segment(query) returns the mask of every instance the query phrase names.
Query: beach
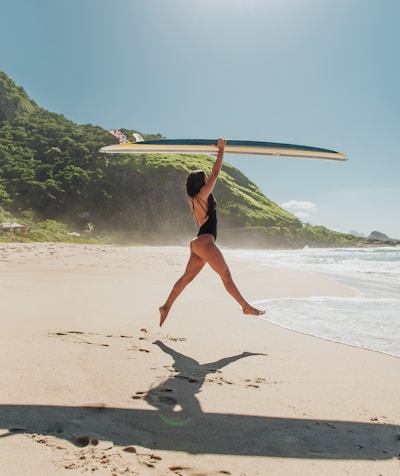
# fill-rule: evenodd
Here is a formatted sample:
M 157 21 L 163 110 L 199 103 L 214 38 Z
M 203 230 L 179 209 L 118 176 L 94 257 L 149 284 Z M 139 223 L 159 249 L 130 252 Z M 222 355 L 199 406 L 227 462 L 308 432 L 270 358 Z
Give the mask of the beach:
M 400 474 L 400 357 L 322 339 L 287 329 L 258 317 L 244 316 L 236 303 L 225 291 L 219 277 L 207 266 L 177 300 L 163 327 L 159 327 L 158 307 L 164 302 L 174 282 L 181 276 L 188 258 L 188 247 L 127 247 L 49 243 L 28 244 L 0 243 L 1 318 L 0 341 L 0 475 L 186 475 L 278 475 L 332 475 L 394 476 Z M 275 299 L 330 297 L 357 298 L 356 290 L 321 273 L 264 265 L 228 254 L 228 263 L 240 291 L 251 303 L 262 302 Z

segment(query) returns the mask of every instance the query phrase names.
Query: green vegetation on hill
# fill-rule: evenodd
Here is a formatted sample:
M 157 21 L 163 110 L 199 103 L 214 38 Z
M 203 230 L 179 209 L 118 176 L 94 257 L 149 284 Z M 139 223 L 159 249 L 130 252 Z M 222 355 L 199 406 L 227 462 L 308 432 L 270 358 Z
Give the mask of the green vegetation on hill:
M 178 242 L 194 233 L 195 227 L 184 196 L 184 184 L 188 171 L 195 169 L 211 170 L 213 158 L 200 155 L 126 155 L 106 157 L 98 152 L 100 146 L 115 143 L 115 138 L 102 128 L 91 125 L 78 125 L 62 116 L 42 109 L 4 73 L 0 73 L 0 208 L 17 219 L 22 219 L 28 215 L 41 223 L 60 221 L 67 228 L 83 232 L 89 225 L 100 235 L 113 238 L 125 235 L 127 240 L 154 242 Z M 215 192 L 219 205 L 219 226 L 222 242 L 239 246 L 244 245 L 245 240 L 258 246 L 291 247 L 315 244 L 319 246 L 345 244 L 357 238 L 336 233 L 321 227 L 303 226 L 297 218 L 264 196 L 258 187 L 250 181 L 237 169 L 225 162 Z M 159 134 L 141 134 L 147 139 L 162 138 Z M 137 131 L 121 129 L 128 137 Z

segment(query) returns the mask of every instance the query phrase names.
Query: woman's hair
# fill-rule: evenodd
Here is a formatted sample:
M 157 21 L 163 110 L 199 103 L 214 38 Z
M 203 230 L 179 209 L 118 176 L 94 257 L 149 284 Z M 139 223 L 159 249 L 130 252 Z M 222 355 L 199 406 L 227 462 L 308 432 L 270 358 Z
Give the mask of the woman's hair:
M 200 191 L 201 188 L 205 185 L 206 181 L 206 173 L 202 170 L 195 170 L 190 173 L 187 178 L 186 183 L 186 193 L 189 200 L 192 206 L 192 211 L 194 211 L 194 205 L 193 201 L 195 197 Z M 208 197 L 207 206 L 207 216 L 216 208 L 216 201 L 213 195 L 211 193 Z

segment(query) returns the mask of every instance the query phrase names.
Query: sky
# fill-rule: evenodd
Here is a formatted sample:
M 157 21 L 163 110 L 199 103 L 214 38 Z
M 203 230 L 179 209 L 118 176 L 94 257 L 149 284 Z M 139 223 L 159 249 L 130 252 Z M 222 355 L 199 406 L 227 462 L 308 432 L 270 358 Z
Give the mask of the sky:
M 191 138 L 219 138 L 279 142 L 326 148 L 344 153 L 350 158 L 347 162 L 338 162 L 275 158 L 226 156 L 225 160 L 240 169 L 273 201 L 295 214 L 304 222 L 343 232 L 355 231 L 366 236 L 375 230 L 400 239 L 400 111 L 400 0 L 17 0 L 3 0 L 0 18 L 0 68 L 40 106 L 80 124 L 92 124 L 107 128 L 128 128 L 144 133 L 159 133 L 170 139 Z

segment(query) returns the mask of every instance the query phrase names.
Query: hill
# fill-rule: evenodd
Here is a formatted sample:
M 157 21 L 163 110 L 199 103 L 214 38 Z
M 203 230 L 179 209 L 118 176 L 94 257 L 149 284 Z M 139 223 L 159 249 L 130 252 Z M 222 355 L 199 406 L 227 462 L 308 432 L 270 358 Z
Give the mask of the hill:
M 50 112 L 40 107 L 4 73 L 0 72 L 0 212 L 33 221 L 58 220 L 75 230 L 82 230 L 90 224 L 99 234 L 139 241 L 178 242 L 193 234 L 195 227 L 184 196 L 183 186 L 187 172 L 200 168 L 211 171 L 213 159 L 207 156 L 151 155 L 113 156 L 109 159 L 98 153 L 99 146 L 114 143 L 115 139 L 105 129 L 92 125 L 78 125 L 61 115 Z M 262 193 L 259 188 L 237 169 L 225 162 L 215 192 L 219 202 L 220 239 L 227 244 L 243 247 L 247 239 L 250 246 L 294 247 L 308 245 L 320 246 L 344 244 L 354 241 L 355 237 L 334 232 L 322 227 L 304 226 L 295 216 L 281 208 Z M 140 133 L 147 139 L 161 138 L 160 134 L 146 134 Z M 128 136 L 137 131 L 121 129 Z

